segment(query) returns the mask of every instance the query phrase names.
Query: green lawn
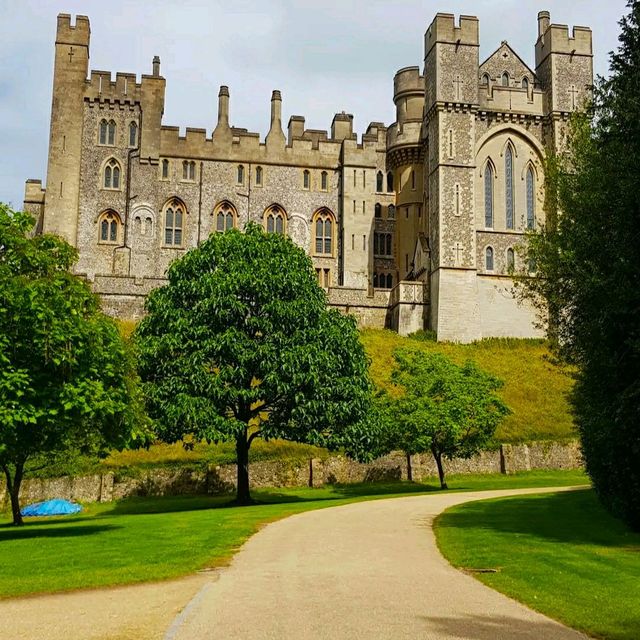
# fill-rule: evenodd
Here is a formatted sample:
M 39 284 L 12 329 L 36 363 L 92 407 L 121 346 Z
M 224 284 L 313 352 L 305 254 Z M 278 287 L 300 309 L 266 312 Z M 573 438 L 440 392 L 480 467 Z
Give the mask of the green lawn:
M 473 573 L 479 580 L 549 616 L 596 637 L 611 640 L 638 640 L 640 636 L 640 534 L 633 533 L 602 509 L 592 490 L 481 501 L 453 507 L 436 520 L 436 533 L 441 552 L 457 567 L 468 569 L 498 569 L 497 573 Z
M 115 503 L 88 505 L 84 512 L 75 517 L 29 520 L 25 527 L 18 529 L 11 527 L 6 516 L 0 518 L 0 597 L 113 585 L 171 578 L 224 563 L 234 552 L 261 524 L 299 512 L 361 500 L 436 491 L 437 484 L 434 480 L 426 484 L 410 483 L 375 483 L 329 486 L 316 489 L 287 489 L 254 491 L 254 497 L 261 503 L 251 507 L 229 507 L 229 496 L 131 499 Z M 496 475 L 477 475 L 451 476 L 449 483 L 452 491 L 571 485 L 585 483 L 587 478 L 579 471 L 529 472 L 512 476 Z

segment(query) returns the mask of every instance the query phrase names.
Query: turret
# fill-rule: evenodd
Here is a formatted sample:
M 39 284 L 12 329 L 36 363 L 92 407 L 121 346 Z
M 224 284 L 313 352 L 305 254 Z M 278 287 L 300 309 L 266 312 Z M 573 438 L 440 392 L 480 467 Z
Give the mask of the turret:
M 80 161 L 82 140 L 84 87 L 88 72 L 90 32 L 89 19 L 85 16 L 77 16 L 73 26 L 70 14 L 59 14 L 57 20 L 54 72 L 46 194 L 46 213 L 43 223 L 43 231 L 60 235 L 75 247 L 76 242 L 80 176 Z

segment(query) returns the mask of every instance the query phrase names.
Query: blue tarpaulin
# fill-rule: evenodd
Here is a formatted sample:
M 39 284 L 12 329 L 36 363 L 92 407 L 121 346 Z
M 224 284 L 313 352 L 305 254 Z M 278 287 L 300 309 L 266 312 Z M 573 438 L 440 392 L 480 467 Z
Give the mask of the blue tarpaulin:
M 75 514 L 82 510 L 81 506 L 63 499 L 55 499 L 33 504 L 26 507 L 21 510 L 22 516 L 27 516 L 36 517 Z

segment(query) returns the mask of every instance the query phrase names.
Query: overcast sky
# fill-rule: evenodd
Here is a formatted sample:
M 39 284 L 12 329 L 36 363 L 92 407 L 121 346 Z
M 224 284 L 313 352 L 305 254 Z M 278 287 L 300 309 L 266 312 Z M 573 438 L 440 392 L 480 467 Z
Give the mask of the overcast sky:
M 150 73 L 153 55 L 160 55 L 167 84 L 164 124 L 207 128 L 209 136 L 216 121 L 218 88 L 222 83 L 230 86 L 230 124 L 259 132 L 263 139 L 269 128 L 270 95 L 273 88 L 282 90 L 284 127 L 292 114 L 305 116 L 307 128 L 329 129 L 333 114 L 343 110 L 353 114 L 356 132 L 363 132 L 370 121 L 382 121 L 387 125 L 394 120 L 392 93 L 394 73 L 403 66 L 423 65 L 423 34 L 437 11 L 476 15 L 480 18 L 481 60 L 492 53 L 505 38 L 532 68 L 539 10 L 550 9 L 552 22 L 589 26 L 594 30 L 595 73 L 608 74 L 608 52 L 617 47 L 618 21 L 626 10 L 626 0 L 458 0 L 296 0 L 157 0 L 150 2 L 139 0 L 0 0 L 0 200 L 20 207 L 26 178 L 46 178 L 46 170 L 56 17 L 59 12 L 88 15 L 91 22 L 90 68 L 115 72 Z

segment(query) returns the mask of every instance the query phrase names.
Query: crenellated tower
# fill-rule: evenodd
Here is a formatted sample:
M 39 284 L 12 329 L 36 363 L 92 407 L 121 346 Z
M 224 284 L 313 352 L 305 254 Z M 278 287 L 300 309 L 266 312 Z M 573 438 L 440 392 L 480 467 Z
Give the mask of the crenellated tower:
M 77 230 L 77 218 L 80 184 L 80 161 L 82 148 L 83 104 L 84 93 L 88 70 L 90 32 L 89 19 L 85 16 L 77 16 L 73 26 L 70 14 L 59 14 L 57 21 L 53 87 L 46 194 L 46 212 L 43 223 L 43 230 L 60 236 L 75 246 Z
M 481 337 L 476 275 L 476 248 L 474 194 L 475 142 L 476 115 L 478 104 L 479 33 L 477 17 L 461 16 L 457 26 L 453 15 L 438 13 L 425 34 L 425 112 L 423 133 L 426 149 L 424 160 L 429 221 L 429 236 L 431 252 L 431 328 L 437 332 L 439 340 L 471 341 Z

